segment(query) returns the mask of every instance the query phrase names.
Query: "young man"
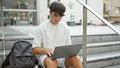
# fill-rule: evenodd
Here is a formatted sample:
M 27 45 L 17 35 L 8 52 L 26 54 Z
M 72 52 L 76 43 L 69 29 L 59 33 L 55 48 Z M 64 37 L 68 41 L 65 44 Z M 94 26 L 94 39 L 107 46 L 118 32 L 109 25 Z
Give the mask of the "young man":
M 50 8 L 50 20 L 47 21 L 39 25 L 37 29 L 36 28 L 36 33 L 35 38 L 33 42 L 33 48 L 32 50 L 34 54 L 36 54 L 40 55 L 40 57 L 39 61 L 40 65 L 41 65 L 46 68 L 57 68 L 57 66 L 69 68 L 71 67 L 76 68 L 82 68 L 82 64 L 80 60 L 79 56 L 75 55 L 77 56 L 67 57 L 69 58 L 64 58 L 54 59 L 54 60 L 49 58 L 48 56 L 52 56 L 51 55 L 53 52 L 55 47 L 58 46 L 63 45 L 67 45 L 71 44 L 70 32 L 69 28 L 66 24 L 61 21 L 61 20 L 64 15 L 64 13 L 66 9 L 64 5 L 61 3 L 56 1 L 52 3 L 49 8 Z

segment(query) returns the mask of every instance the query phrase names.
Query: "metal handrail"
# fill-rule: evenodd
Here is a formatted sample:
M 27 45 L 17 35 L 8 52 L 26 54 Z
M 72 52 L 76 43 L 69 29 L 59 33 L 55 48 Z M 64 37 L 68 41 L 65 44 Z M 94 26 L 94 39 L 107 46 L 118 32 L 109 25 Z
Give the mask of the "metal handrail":
M 120 35 L 120 31 L 109 22 L 106 20 L 101 16 L 92 9 L 87 5 L 83 2 L 81 1 L 83 0 L 77 0 L 78 2 L 86 8 L 92 13 L 99 19 L 104 22 L 108 27 L 109 25 L 109 29 L 110 28 L 115 32 Z
M 84 23 L 83 23 L 83 68 L 87 68 L 87 62 L 86 61 L 87 61 L 87 8 L 91 13 L 93 13 L 96 17 L 105 23 L 110 28 L 115 32 L 120 35 L 120 31 L 118 29 L 116 29 L 116 27 L 114 27 L 111 23 L 106 20 L 87 5 L 86 5 L 87 4 L 87 0 L 86 0 L 86 2 L 84 3 L 84 2 L 81 1 L 81 0 L 77 0 L 80 4 L 83 5 L 83 21 Z M 86 4 L 85 3 L 86 3 Z

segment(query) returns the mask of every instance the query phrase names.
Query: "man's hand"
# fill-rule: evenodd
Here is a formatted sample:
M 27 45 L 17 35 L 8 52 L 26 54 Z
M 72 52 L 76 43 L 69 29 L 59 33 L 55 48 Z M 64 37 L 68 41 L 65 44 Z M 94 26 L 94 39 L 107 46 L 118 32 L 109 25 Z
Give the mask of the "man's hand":
M 53 53 L 54 49 L 49 48 L 45 48 L 46 54 L 47 52 L 48 57 L 51 57 Z

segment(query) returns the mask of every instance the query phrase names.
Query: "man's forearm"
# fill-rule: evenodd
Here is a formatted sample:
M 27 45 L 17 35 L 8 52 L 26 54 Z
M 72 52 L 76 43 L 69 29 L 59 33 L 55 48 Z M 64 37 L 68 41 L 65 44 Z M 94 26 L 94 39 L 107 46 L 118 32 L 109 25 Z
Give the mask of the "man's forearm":
M 45 54 L 46 54 L 46 52 L 45 48 L 35 47 L 36 48 L 32 48 L 32 52 L 35 54 L 40 54 L 38 55 Z

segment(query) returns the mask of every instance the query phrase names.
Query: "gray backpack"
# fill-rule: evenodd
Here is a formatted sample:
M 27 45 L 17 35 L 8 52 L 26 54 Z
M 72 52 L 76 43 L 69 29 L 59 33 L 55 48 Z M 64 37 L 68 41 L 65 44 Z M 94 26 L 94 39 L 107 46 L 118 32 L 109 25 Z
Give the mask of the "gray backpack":
M 36 61 L 35 56 L 36 55 L 32 54 L 32 47 L 31 49 L 32 45 L 30 42 L 26 41 L 18 41 L 16 42 L 15 42 L 12 48 L 12 49 L 6 59 L 3 63 L 1 68 L 6 68 L 4 67 L 9 66 L 11 68 L 34 68 L 34 67 L 37 63 L 37 59 Z

